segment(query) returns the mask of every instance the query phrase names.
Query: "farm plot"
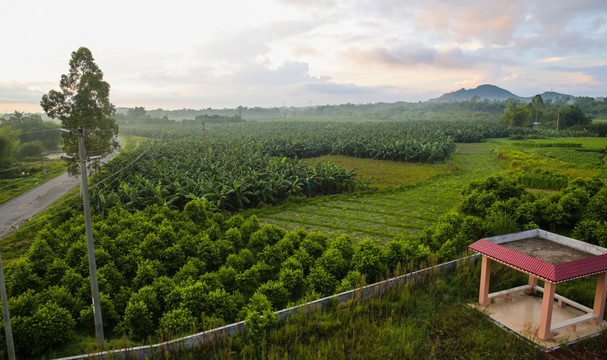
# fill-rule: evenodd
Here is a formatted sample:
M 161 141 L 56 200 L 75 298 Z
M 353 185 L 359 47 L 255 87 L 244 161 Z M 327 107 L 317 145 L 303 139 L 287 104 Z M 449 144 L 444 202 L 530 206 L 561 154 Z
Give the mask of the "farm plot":
M 289 229 L 303 228 L 307 231 L 319 231 L 333 236 L 343 233 L 349 233 L 356 241 L 368 237 L 384 245 L 396 235 L 404 232 L 409 235 L 416 235 L 425 227 L 433 224 L 437 218 L 455 206 L 462 187 L 472 179 L 486 176 L 505 169 L 505 165 L 497 159 L 496 144 L 488 143 L 479 144 L 459 144 L 457 153 L 453 155 L 452 160 L 459 170 L 455 174 L 435 176 L 408 188 L 366 195 L 341 196 L 311 205 L 304 205 L 280 212 L 261 216 L 260 221 L 266 224 L 273 224 Z

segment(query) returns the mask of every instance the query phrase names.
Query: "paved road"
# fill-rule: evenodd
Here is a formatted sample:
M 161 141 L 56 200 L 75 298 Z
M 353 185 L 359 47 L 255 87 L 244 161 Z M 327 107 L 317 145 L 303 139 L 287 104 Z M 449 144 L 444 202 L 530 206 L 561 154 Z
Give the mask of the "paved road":
M 4 238 L 30 219 L 43 211 L 63 196 L 79 185 L 81 181 L 79 176 L 70 177 L 66 172 L 39 185 L 17 196 L 12 199 L 0 204 L 0 238 Z M 101 160 L 106 162 L 118 153 L 114 152 Z M 122 146 L 122 141 L 118 139 L 120 146 Z
M 80 177 L 69 177 L 66 172 L 35 187 L 1 204 L 0 205 L 0 239 L 8 235 L 24 223 L 48 207 L 60 198 L 80 184 Z

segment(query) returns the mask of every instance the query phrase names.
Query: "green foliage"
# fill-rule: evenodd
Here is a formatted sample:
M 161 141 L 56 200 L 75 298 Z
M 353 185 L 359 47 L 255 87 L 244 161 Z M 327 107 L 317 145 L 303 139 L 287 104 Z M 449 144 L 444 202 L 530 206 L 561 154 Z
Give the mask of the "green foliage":
M 246 313 L 245 319 L 247 327 L 247 336 L 256 344 L 260 344 L 262 340 L 270 330 L 271 331 L 278 323 L 277 315 L 271 311 L 271 303 L 262 293 L 256 293 L 251 298 L 245 309 Z
M 272 305 L 272 309 L 277 310 L 285 308 L 290 298 L 290 294 L 285 285 L 282 281 L 269 280 L 269 281 L 259 286 L 257 291 L 265 296 Z
M 307 285 L 306 280 L 303 269 L 299 268 L 292 268 L 283 266 L 280 271 L 279 276 L 279 280 L 283 285 L 288 292 L 290 301 L 295 301 L 299 299 L 304 295 L 305 289 L 307 289 Z
M 196 327 L 196 320 L 195 318 L 188 309 L 180 308 L 165 312 L 159 322 L 159 327 L 160 335 L 169 338 L 192 332 Z
M 382 255 L 382 249 L 374 242 L 369 237 L 360 242 L 355 246 L 352 261 L 353 269 L 358 271 L 362 274 L 364 274 L 368 281 L 372 283 L 387 275 L 387 267 Z
M 485 232 L 487 236 L 503 234 L 537 227 L 550 228 L 553 232 L 557 227 L 564 226 L 575 229 L 576 234 L 587 241 L 598 243 L 602 235 L 589 231 L 590 224 L 599 225 L 607 217 L 607 213 L 604 209 L 607 205 L 605 186 L 605 181 L 598 178 L 588 179 L 571 179 L 561 192 L 550 194 L 539 192 L 524 192 L 520 186 L 513 186 L 511 180 L 505 179 L 501 180 L 491 177 L 470 184 L 462 191 L 463 197 L 460 203 L 460 209 L 466 213 L 482 219 L 485 224 Z
M 0 170 L 6 169 L 11 167 L 15 161 L 14 157 L 16 154 L 20 145 L 19 138 L 20 131 L 12 128 L 8 126 L 0 126 Z
M 204 225 L 208 219 L 208 213 L 206 207 L 206 202 L 202 200 L 189 201 L 184 208 L 184 213 L 189 219 L 195 223 L 200 225 Z
M 511 126 L 521 127 L 530 126 L 533 120 L 533 108 L 530 104 L 513 106 L 512 104 L 508 104 L 508 106 L 504 113 L 500 118 L 501 122 Z
M 154 329 L 153 318 L 152 314 L 145 303 L 142 301 L 129 301 L 129 302 L 125 310 L 123 321 L 117 327 L 118 332 L 122 332 L 128 334 L 132 334 L 133 338 L 137 340 L 145 340 L 153 333 Z
M 82 47 L 71 53 L 69 74 L 61 76 L 60 86 L 61 91 L 52 90 L 43 96 L 40 104 L 49 117 L 60 119 L 63 127 L 72 130 L 85 129 L 83 136 L 88 156 L 108 154 L 116 145 L 113 139 L 118 133 L 118 128 L 113 118 L 115 108 L 109 99 L 109 84 L 103 80 L 103 72 L 95 63 L 92 55 L 89 49 Z M 69 155 L 78 156 L 78 136 L 62 133 L 63 150 Z
M 359 272 L 355 270 L 351 270 L 342 280 L 338 291 L 342 292 L 354 289 L 355 288 L 362 287 L 366 285 L 365 277 Z
M 36 114 L 31 114 L 26 117 L 24 113 L 15 111 L 7 120 L 2 122 L 2 124 L 20 132 L 18 139 L 22 144 L 29 143 L 37 143 L 39 142 L 43 149 L 56 150 L 59 148 L 60 140 L 60 134 L 58 130 L 59 126 L 55 122 L 49 121 L 43 121 L 40 115 Z M 39 152 L 29 156 L 40 156 Z
M 559 127 L 565 128 L 577 125 L 584 125 L 588 124 L 592 121 L 591 118 L 585 115 L 581 108 L 576 105 L 570 105 L 560 111 L 560 116 Z
M 68 311 L 53 302 L 49 302 L 40 306 L 32 312 L 31 316 L 17 316 L 11 317 L 14 339 L 16 346 L 15 350 L 19 353 L 30 356 L 39 354 L 53 346 L 64 343 L 72 338 L 75 322 Z
M 319 266 L 314 266 L 316 267 L 311 268 L 306 280 L 309 285 L 310 289 L 317 294 L 321 296 L 326 296 L 334 293 L 336 288 L 338 284 L 338 280 L 325 269 Z
M 573 237 L 579 240 L 604 247 L 607 247 L 607 221 L 605 220 L 602 221 L 589 219 L 586 219 L 579 222 L 575 227 L 572 234 Z
M 45 148 L 41 141 L 36 140 L 36 141 L 27 142 L 22 144 L 19 150 L 19 155 L 21 159 L 32 157 L 40 157 L 46 149 Z
M 607 219 L 607 187 L 603 184 L 602 189 L 595 194 L 588 202 L 584 210 L 584 217 L 590 219 L 599 220 L 603 220 Z
M 423 286 L 408 286 L 392 288 L 381 296 L 362 299 L 356 297 L 342 304 L 336 303 L 300 312 L 281 323 L 278 327 L 255 339 L 241 334 L 202 346 L 188 353 L 184 358 L 209 358 L 218 357 L 234 359 L 239 358 L 281 358 L 365 359 L 369 358 L 386 359 L 401 359 L 434 358 L 439 359 L 462 358 L 497 358 L 506 356 L 511 359 L 529 359 L 541 353 L 528 342 L 494 325 L 480 312 L 465 305 L 475 300 L 477 289 L 468 285 L 479 280 L 479 267 L 464 266 L 452 274 L 433 276 L 422 280 Z M 522 284 L 526 279 L 496 270 L 491 282 Z

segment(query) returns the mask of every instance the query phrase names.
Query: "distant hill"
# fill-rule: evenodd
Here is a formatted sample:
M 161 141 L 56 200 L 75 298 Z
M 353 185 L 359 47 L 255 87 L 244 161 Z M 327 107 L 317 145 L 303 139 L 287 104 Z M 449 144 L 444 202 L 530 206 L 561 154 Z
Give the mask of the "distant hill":
M 427 102 L 438 102 L 461 101 L 468 101 L 475 96 L 478 96 L 480 100 L 496 100 L 500 101 L 507 100 L 511 98 L 520 99 L 520 97 L 504 89 L 494 85 L 484 84 L 472 89 L 467 90 L 463 88 L 454 92 L 446 93 L 439 97 L 440 98 L 431 99 Z
M 571 102 L 572 104 L 576 97 L 571 95 L 550 91 L 547 91 L 541 94 L 540 94 L 544 102 L 549 101 L 564 100 L 564 99 L 569 101 L 567 102 Z M 525 98 L 521 98 L 521 100 L 526 101 L 531 101 L 532 97 L 529 97 Z
M 484 84 L 472 89 L 467 90 L 463 88 L 454 92 L 446 93 L 437 98 L 428 100 L 428 102 L 468 101 L 477 95 L 480 101 L 487 99 L 491 101 L 495 100 L 500 101 L 511 99 L 517 99 L 524 102 L 531 101 L 532 97 L 523 97 L 516 95 L 509 91 L 494 85 L 488 84 Z M 544 101 L 568 98 L 572 101 L 575 99 L 575 96 L 549 91 L 540 94 Z

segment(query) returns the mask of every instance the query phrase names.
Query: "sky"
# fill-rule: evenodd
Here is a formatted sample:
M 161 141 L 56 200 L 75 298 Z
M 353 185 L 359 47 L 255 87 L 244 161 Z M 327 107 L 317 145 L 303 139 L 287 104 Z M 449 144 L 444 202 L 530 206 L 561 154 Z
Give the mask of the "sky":
M 0 56 L 0 114 L 15 111 L 41 112 L 40 97 L 52 89 L 58 90 L 61 75 L 68 73 L 71 53 L 82 46 L 89 48 L 111 87 L 110 100 L 118 107 L 143 106 L 147 109 L 301 106 L 332 104 L 408 101 L 425 101 L 447 92 L 489 84 L 500 86 L 520 96 L 530 96 L 550 90 L 577 96 L 607 96 L 607 1 L 603 0 L 343 0 L 224 0 L 218 1 L 90 0 L 8 0 L 2 4 L 2 52 Z

